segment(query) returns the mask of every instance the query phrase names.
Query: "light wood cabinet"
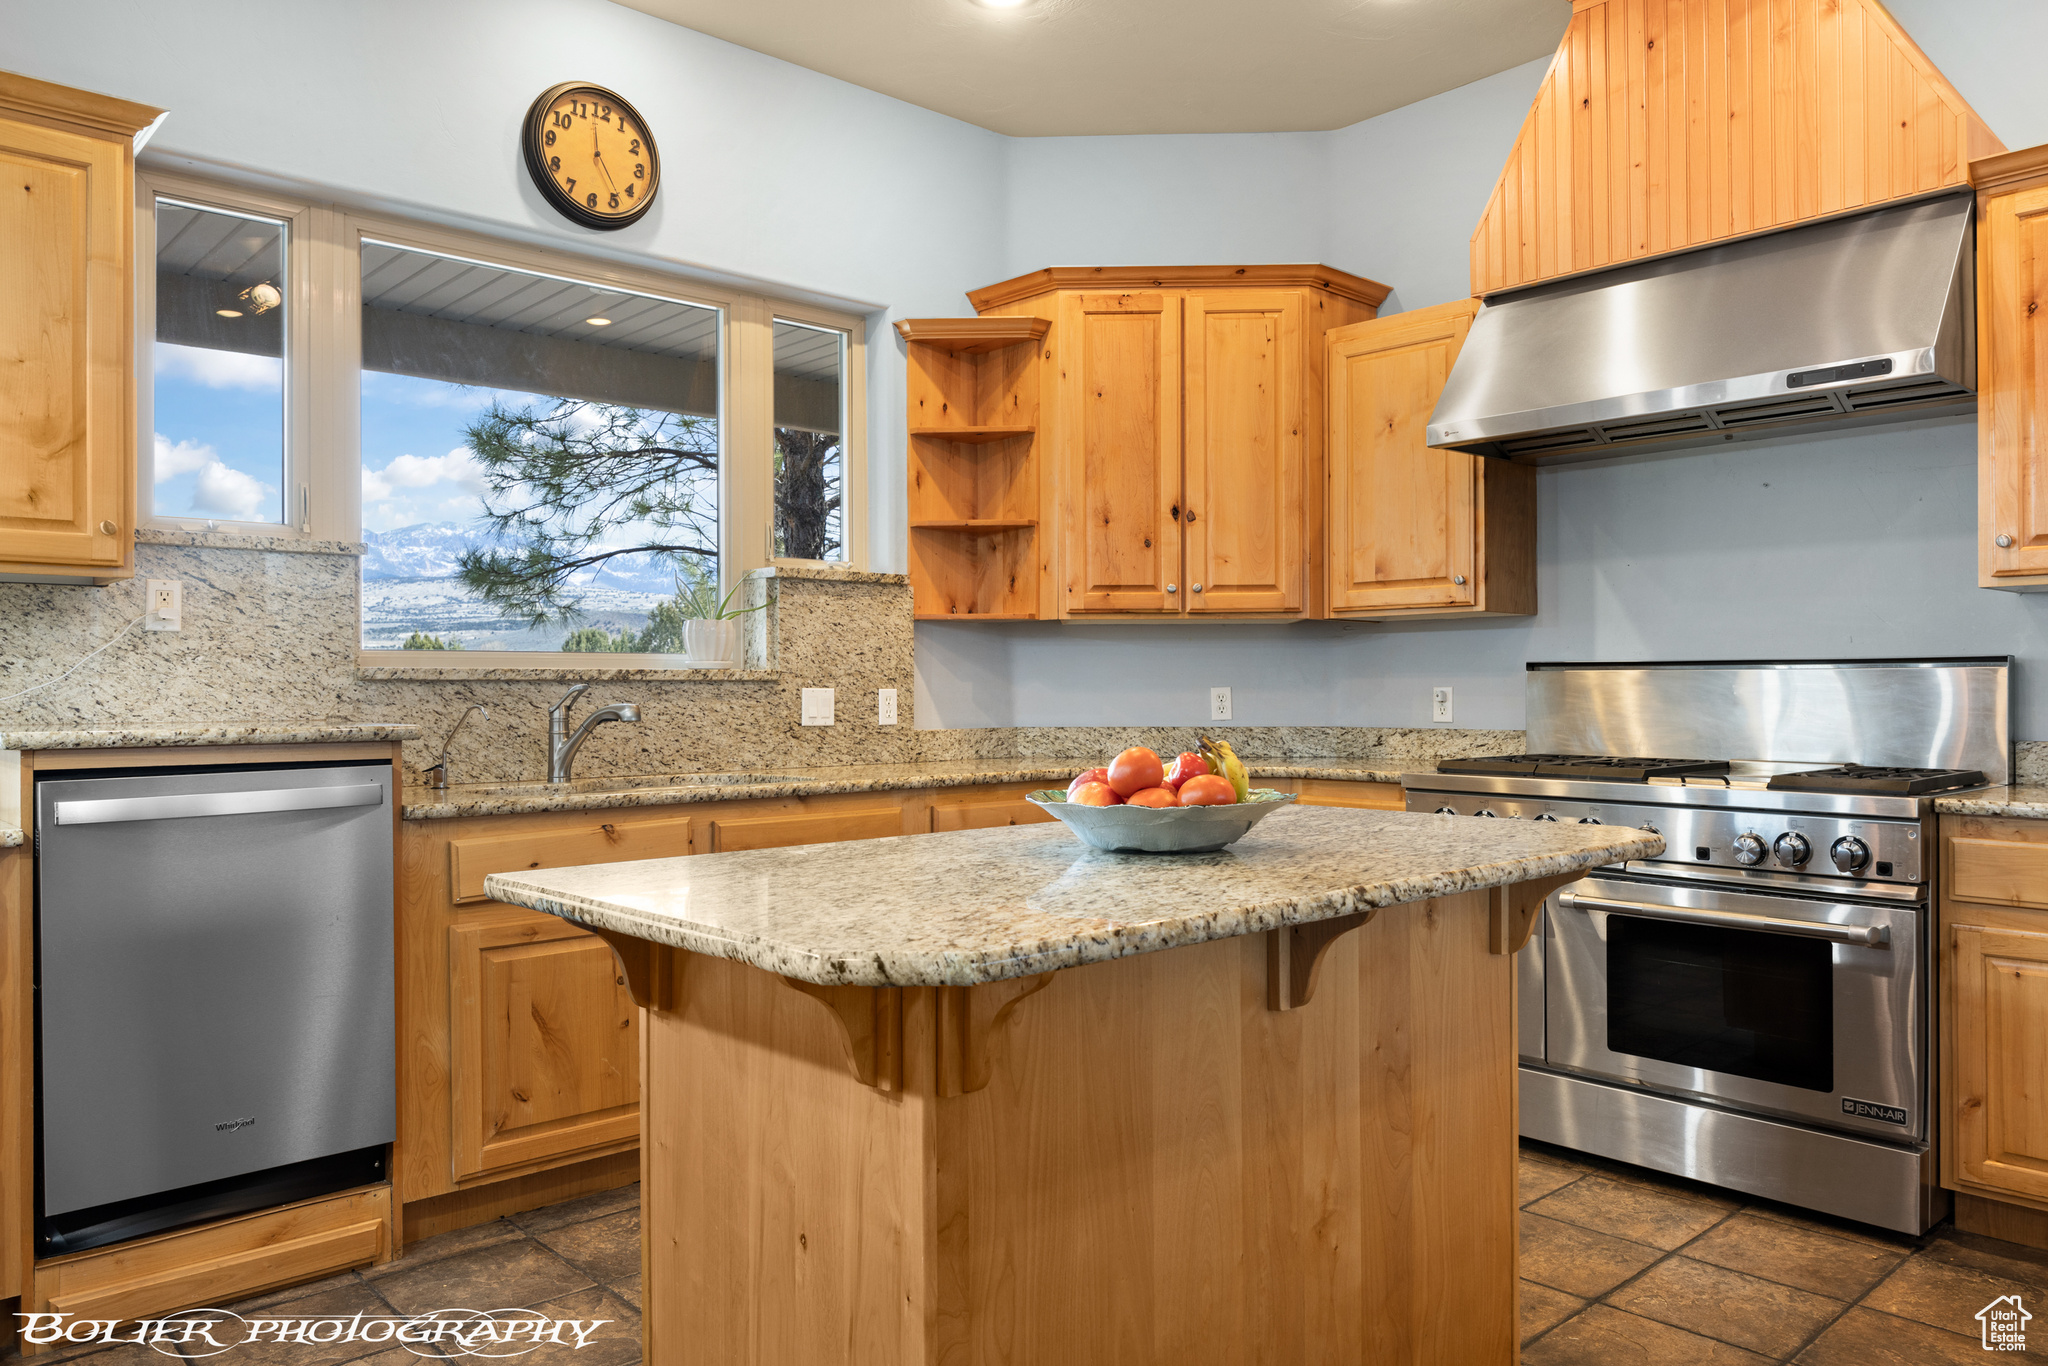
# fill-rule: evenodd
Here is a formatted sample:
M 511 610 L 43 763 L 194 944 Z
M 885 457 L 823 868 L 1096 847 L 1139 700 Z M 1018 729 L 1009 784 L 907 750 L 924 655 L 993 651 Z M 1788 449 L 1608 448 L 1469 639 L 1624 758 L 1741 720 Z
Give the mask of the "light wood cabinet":
M 133 384 L 133 159 L 136 134 L 151 126 L 160 110 L 0 72 L 0 269 L 0 573 L 105 583 L 132 574 L 136 468 Z
M 2048 357 L 2039 305 L 2048 284 L 2048 145 L 1979 161 L 1970 168 L 1979 192 L 1978 238 L 1979 550 L 1980 586 L 2011 590 L 2048 590 L 2048 447 L 2038 430 L 2048 412 Z
M 1024 798 L 1026 793 L 1057 784 L 1029 782 L 1025 783 L 970 789 L 945 789 L 934 791 L 928 799 L 928 829 L 933 832 L 995 828 L 1052 821 L 1057 819 Z
M 1424 429 L 1479 305 L 1468 300 L 1337 328 L 1328 334 L 1328 602 L 1332 616 L 1440 616 L 1528 614 L 1535 612 L 1535 494 L 1533 469 L 1488 457 L 1427 446 Z
M 1942 817 L 1938 993 L 1941 1013 L 1942 1181 L 1955 1192 L 2048 1211 L 2048 822 Z

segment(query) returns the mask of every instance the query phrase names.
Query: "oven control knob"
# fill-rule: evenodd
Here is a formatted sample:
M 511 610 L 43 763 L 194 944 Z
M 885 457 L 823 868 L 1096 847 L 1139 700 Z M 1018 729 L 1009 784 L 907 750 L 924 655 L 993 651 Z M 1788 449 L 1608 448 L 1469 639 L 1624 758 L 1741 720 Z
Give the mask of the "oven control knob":
M 1662 835 L 1659 829 L 1653 822 L 1644 822 L 1638 828 L 1644 831 L 1657 835 Z
M 1766 855 L 1767 847 L 1761 837 L 1752 833 L 1745 833 L 1736 837 L 1733 844 L 1734 857 L 1739 864 L 1750 866 L 1760 863 Z
M 1779 863 L 1795 867 L 1803 865 L 1811 856 L 1811 846 L 1805 837 L 1795 832 L 1787 832 L 1779 836 L 1774 843 L 1773 851 Z
M 1448 805 L 1444 805 L 1436 808 L 1434 814 L 1451 815 L 1458 815 L 1456 809 Z
M 1548 813 L 1540 813 L 1532 818 L 1532 820 L 1554 822 L 1558 819 L 1554 814 Z
M 1490 809 L 1486 809 L 1482 808 L 1473 814 L 1477 817 L 1492 818 L 1497 818 L 1497 813 Z
M 1864 841 L 1854 836 L 1845 836 L 1836 840 L 1831 847 L 1830 856 L 1837 869 L 1845 873 L 1857 872 L 1866 866 L 1870 857 L 1870 851 Z
M 1597 818 L 1590 817 L 1583 817 L 1578 819 L 1577 823 L 1598 825 L 1602 823 Z

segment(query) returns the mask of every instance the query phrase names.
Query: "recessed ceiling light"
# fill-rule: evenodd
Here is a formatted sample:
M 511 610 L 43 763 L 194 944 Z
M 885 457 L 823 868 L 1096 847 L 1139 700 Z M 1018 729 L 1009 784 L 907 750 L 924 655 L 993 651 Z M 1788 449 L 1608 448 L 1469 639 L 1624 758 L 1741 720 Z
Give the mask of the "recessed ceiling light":
M 1021 8 L 1030 0 L 978 0 L 978 3 L 987 8 L 1003 10 Z
M 230 309 L 216 309 L 217 316 L 228 318 L 238 318 L 244 316 L 240 310 Z
M 585 319 L 586 324 L 594 326 L 606 326 L 611 325 L 612 320 L 608 318 L 599 316 L 593 316 Z

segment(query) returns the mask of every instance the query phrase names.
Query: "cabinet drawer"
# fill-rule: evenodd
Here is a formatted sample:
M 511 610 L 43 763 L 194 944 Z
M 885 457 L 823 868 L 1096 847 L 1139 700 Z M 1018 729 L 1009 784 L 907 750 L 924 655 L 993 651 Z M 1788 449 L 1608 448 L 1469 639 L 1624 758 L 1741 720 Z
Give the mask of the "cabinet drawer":
M 686 855 L 692 852 L 691 819 L 594 823 L 589 826 L 538 833 L 455 840 L 449 843 L 451 899 L 458 905 L 488 900 L 483 888 L 484 877 L 497 872 L 561 867 Z
M 228 1303 L 274 1288 L 387 1259 L 392 1254 L 390 1186 L 376 1186 L 45 1262 L 35 1267 L 31 1309 L 101 1319 L 133 1319 L 203 1305 Z
M 1020 798 L 1009 798 L 1000 800 L 935 804 L 930 808 L 930 831 L 937 832 L 983 829 L 1044 822 L 1056 819 L 1042 809 Z
M 1307 778 L 1299 782 L 1299 804 L 1303 805 L 1398 811 L 1405 810 L 1405 793 L 1399 784 L 1357 782 Z
M 730 852 L 892 836 L 906 833 L 904 816 L 900 806 L 891 806 L 830 812 L 724 819 L 710 821 L 710 852 Z
M 1967 838 L 1952 838 L 1947 841 L 1948 892 L 1953 899 L 1996 905 L 2048 910 L 2048 844 Z

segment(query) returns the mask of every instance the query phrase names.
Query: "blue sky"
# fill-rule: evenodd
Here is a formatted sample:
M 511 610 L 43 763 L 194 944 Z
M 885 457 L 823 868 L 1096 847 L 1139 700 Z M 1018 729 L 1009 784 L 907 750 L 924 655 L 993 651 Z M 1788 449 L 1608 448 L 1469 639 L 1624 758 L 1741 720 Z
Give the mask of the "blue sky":
M 280 523 L 284 520 L 283 477 L 284 423 L 282 359 L 158 342 L 155 347 L 155 405 L 154 508 L 163 515 Z

